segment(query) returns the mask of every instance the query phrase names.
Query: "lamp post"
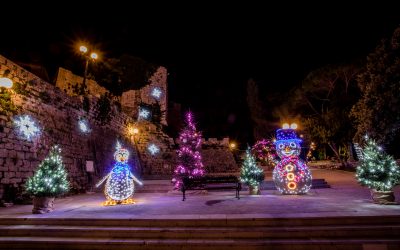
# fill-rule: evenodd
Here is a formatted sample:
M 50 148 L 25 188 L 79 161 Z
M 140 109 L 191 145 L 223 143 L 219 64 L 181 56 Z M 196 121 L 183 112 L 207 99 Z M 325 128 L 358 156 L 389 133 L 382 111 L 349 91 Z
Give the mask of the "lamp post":
M 94 61 L 98 59 L 98 54 L 94 52 L 90 53 L 90 55 L 88 55 L 88 49 L 86 46 L 82 45 L 79 49 L 82 54 L 85 58 L 85 65 L 84 76 L 82 86 L 82 88 L 83 92 L 86 88 L 86 81 L 88 69 L 90 59 Z

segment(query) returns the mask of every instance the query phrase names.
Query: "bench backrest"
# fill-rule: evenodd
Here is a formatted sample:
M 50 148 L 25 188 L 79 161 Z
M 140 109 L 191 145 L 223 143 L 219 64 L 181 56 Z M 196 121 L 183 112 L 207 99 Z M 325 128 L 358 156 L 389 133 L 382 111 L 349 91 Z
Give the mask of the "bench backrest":
M 204 177 L 197 177 L 193 178 L 185 177 L 183 178 L 183 182 L 185 186 L 196 185 L 208 184 L 215 183 L 239 183 L 239 178 L 235 176 L 206 176 Z

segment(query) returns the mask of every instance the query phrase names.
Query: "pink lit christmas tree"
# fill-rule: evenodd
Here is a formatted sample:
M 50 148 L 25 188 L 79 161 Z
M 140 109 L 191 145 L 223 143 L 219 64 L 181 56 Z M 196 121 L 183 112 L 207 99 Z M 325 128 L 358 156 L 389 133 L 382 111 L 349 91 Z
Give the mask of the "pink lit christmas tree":
M 171 181 L 174 183 L 174 187 L 178 189 L 181 187 L 183 177 L 200 177 L 205 174 L 204 167 L 202 163 L 202 158 L 199 150 L 201 147 L 201 132 L 197 131 L 195 125 L 193 121 L 193 115 L 191 112 L 187 112 L 185 118 L 186 127 L 180 132 L 180 141 L 179 150 L 177 150 L 178 158 L 178 164 L 174 172 L 174 177 Z

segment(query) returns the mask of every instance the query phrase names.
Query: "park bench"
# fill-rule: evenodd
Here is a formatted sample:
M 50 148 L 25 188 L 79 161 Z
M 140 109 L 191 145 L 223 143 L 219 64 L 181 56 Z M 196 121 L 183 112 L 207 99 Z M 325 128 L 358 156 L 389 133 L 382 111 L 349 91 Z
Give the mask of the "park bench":
M 206 176 L 202 177 L 184 177 L 182 181 L 183 183 L 181 189 L 183 196 L 182 202 L 186 200 L 186 190 L 212 190 L 233 189 L 237 190 L 235 198 L 240 199 L 239 191 L 241 190 L 241 184 L 238 177 L 234 176 Z

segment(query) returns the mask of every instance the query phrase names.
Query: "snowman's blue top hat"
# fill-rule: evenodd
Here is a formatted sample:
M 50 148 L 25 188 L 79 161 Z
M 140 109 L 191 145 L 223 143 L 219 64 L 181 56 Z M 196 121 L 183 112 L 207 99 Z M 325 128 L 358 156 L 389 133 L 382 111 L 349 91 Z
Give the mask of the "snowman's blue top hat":
M 280 141 L 286 141 L 290 140 L 293 141 L 302 142 L 302 139 L 298 137 L 298 136 L 295 130 L 293 129 L 278 129 L 276 132 L 276 140 L 275 144 Z

